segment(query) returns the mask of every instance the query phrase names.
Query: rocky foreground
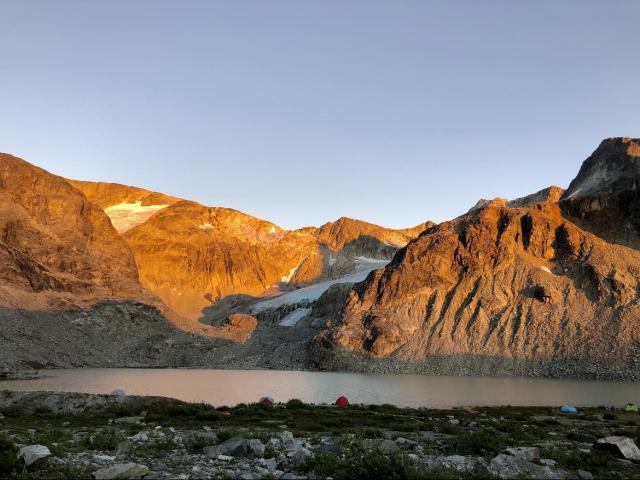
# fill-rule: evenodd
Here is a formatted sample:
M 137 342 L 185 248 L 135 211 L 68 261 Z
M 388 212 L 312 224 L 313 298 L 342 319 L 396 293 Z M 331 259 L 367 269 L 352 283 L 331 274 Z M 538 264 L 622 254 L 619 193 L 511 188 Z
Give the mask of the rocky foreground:
M 193 479 L 216 478 L 260 479 L 455 478 L 640 478 L 640 413 L 588 408 L 570 416 L 551 408 L 518 408 L 512 407 L 444 410 L 402 409 L 391 406 L 311 406 L 295 400 L 269 407 L 259 404 L 224 407 L 186 403 L 159 397 L 131 397 L 119 391 L 114 395 L 94 395 L 70 393 L 0 391 L 0 478 L 96 478 Z

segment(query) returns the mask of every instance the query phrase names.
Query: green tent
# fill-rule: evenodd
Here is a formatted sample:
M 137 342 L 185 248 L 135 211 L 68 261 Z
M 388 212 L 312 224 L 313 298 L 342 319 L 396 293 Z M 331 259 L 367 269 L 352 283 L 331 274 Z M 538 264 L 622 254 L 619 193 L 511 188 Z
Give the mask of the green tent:
M 624 406 L 624 410 L 628 412 L 637 412 L 640 410 L 637 404 L 629 403 Z

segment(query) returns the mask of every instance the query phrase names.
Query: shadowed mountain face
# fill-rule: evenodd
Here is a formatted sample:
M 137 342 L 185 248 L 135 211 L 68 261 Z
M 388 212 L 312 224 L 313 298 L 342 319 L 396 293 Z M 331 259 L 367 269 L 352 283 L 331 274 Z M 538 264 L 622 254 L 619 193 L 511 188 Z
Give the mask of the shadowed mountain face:
M 0 272 L 0 305 L 7 307 L 34 309 L 65 308 L 76 306 L 87 306 L 107 298 L 134 299 L 153 304 L 158 300 L 140 286 L 136 266 L 129 247 L 114 229 L 105 213 L 63 179 L 10 155 L 0 154 Z
M 431 228 L 398 252 L 386 269 L 376 271 L 352 289 L 339 320 L 319 336 L 323 344 L 374 357 L 391 357 L 400 361 L 418 361 L 433 356 L 467 354 L 527 359 L 609 357 L 637 363 L 640 350 L 640 306 L 639 301 L 640 255 L 637 240 L 629 246 L 607 242 L 608 235 L 620 226 L 636 227 L 637 174 L 640 163 L 638 139 L 607 139 L 586 162 L 559 203 L 559 191 L 547 196 L 536 194 L 529 201 L 493 202 L 478 206 L 459 218 Z

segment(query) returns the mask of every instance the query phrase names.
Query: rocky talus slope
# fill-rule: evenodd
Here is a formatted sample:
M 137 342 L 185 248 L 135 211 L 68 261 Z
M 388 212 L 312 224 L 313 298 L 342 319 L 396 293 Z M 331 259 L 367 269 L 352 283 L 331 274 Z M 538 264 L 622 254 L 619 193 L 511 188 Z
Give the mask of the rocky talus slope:
M 157 305 L 159 301 L 139 284 L 137 269 L 130 248 L 115 230 L 104 212 L 64 180 L 11 155 L 0 153 L 0 306 L 35 310 L 85 307 L 105 299 L 131 299 Z
M 391 363 L 437 363 L 449 358 L 459 371 L 490 373 L 481 369 L 492 362 L 498 366 L 492 370 L 509 373 L 509 366 L 518 365 L 522 372 L 548 373 L 550 368 L 567 365 L 573 374 L 614 376 L 638 371 L 640 364 L 640 308 L 639 304 L 640 254 L 637 237 L 627 236 L 626 242 L 610 242 L 611 232 L 633 229 L 640 167 L 639 140 L 606 139 L 582 167 L 580 173 L 559 201 L 556 191 L 552 195 L 537 194 L 530 200 L 511 204 L 495 200 L 479 206 L 455 220 L 432 227 L 399 251 L 386 269 L 376 271 L 352 289 L 341 313 L 317 339 L 320 365 L 331 368 L 367 359 L 384 359 Z M 344 356 L 349 352 L 358 354 L 354 357 Z

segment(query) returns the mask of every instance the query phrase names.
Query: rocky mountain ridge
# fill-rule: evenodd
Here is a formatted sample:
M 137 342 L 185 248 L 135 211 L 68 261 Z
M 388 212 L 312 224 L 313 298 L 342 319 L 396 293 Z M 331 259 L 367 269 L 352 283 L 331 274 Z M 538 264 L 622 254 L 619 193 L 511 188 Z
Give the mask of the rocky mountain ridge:
M 315 341 L 337 355 L 352 352 L 365 358 L 381 358 L 399 362 L 422 362 L 445 356 L 471 356 L 481 363 L 483 358 L 500 358 L 539 362 L 586 361 L 596 359 L 636 371 L 640 364 L 640 306 L 639 302 L 640 254 L 637 237 L 623 244 L 609 241 L 612 225 L 626 219 L 632 220 L 622 226 L 635 228 L 634 219 L 640 141 L 631 139 L 607 139 L 585 163 L 578 176 L 562 196 L 533 194 L 534 201 L 488 202 L 449 222 L 444 222 L 430 229 L 399 251 L 386 269 L 375 271 L 363 282 L 353 287 L 338 318 L 332 319 Z M 595 179 L 604 179 L 601 187 Z

